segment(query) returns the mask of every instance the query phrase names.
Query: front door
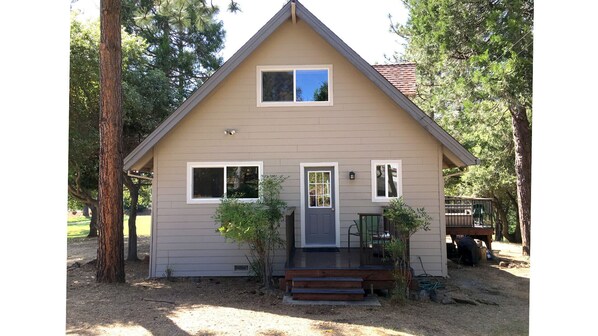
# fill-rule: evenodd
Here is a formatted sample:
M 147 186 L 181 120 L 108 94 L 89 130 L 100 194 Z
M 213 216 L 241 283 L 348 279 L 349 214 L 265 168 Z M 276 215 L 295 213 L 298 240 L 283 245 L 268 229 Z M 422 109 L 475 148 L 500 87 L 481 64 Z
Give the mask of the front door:
M 306 167 L 304 172 L 305 190 L 304 208 L 305 210 L 305 242 L 307 246 L 336 246 L 335 213 L 335 202 L 334 167 Z

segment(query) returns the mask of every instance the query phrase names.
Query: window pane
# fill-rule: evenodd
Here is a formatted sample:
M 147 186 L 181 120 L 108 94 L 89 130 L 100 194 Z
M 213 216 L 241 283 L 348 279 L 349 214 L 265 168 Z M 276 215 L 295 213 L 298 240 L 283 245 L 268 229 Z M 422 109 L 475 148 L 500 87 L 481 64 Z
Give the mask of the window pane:
M 398 177 L 397 174 L 398 170 L 398 166 L 394 164 L 389 164 L 387 165 L 388 175 L 388 197 L 397 197 L 398 195 L 398 186 L 397 181 Z
M 377 165 L 376 168 L 376 195 L 379 197 L 386 197 L 385 182 L 385 165 Z
M 293 102 L 293 71 L 281 71 L 277 72 L 262 72 L 262 102 Z
M 252 167 L 233 167 L 229 166 L 227 169 L 227 197 L 232 198 L 258 198 L 259 170 L 258 166 Z
M 328 101 L 328 72 L 327 68 L 322 70 L 296 70 L 296 101 Z
M 220 198 L 224 196 L 223 190 L 224 178 L 224 168 L 220 167 L 214 168 L 193 168 L 193 198 Z

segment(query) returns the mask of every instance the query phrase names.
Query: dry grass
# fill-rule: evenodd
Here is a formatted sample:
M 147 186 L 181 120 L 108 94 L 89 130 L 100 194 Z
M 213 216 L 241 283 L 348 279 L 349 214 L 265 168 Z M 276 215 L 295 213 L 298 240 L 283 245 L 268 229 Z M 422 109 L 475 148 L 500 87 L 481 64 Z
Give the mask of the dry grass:
M 487 304 L 455 304 L 445 305 L 428 301 L 410 301 L 404 306 L 393 305 L 388 298 L 380 297 L 381 307 L 321 306 L 295 306 L 282 304 L 282 292 L 262 293 L 253 280 L 245 278 L 218 278 L 182 279 L 173 282 L 147 279 L 147 263 L 139 262 L 126 264 L 127 284 L 97 284 L 94 278 L 95 270 L 93 265 L 84 263 L 94 258 L 96 246 L 95 239 L 68 240 L 69 266 L 76 260 L 84 266 L 68 270 L 67 287 L 67 334 L 76 335 L 343 335 L 528 335 L 529 263 L 517 253 L 518 245 L 493 243 L 501 258 L 517 260 L 512 268 L 499 267 L 497 263 L 483 264 L 479 267 L 462 267 L 449 262 L 449 279 L 444 280 L 447 292 L 470 298 Z M 141 238 L 140 255 L 147 254 L 148 238 Z

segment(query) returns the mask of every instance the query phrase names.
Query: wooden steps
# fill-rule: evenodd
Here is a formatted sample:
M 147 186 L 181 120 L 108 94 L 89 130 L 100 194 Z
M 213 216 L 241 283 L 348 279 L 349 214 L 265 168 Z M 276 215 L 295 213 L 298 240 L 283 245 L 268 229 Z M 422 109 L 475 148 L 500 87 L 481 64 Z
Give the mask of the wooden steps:
M 347 301 L 358 301 L 363 300 L 365 296 L 365 292 L 363 288 L 363 279 L 355 277 L 292 277 L 291 294 L 293 299 L 300 300 Z

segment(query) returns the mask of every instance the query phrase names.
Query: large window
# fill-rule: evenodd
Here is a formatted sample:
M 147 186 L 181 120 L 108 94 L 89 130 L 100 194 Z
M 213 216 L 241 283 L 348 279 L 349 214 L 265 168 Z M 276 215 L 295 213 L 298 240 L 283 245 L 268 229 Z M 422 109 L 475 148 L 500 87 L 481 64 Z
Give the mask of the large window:
M 372 178 L 372 202 L 387 202 L 402 195 L 402 183 L 401 160 L 374 160 L 371 162 Z
M 332 105 L 332 65 L 326 65 L 324 66 L 291 66 L 287 67 L 259 66 L 257 69 L 258 106 L 273 106 L 304 105 L 323 106 Z
M 188 163 L 187 180 L 188 184 L 187 203 L 217 203 L 222 198 L 236 198 L 249 201 L 255 200 L 259 197 L 258 190 L 259 183 L 262 172 L 262 162 L 236 162 L 232 163 Z

